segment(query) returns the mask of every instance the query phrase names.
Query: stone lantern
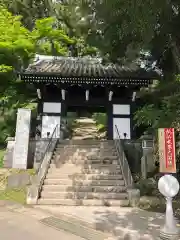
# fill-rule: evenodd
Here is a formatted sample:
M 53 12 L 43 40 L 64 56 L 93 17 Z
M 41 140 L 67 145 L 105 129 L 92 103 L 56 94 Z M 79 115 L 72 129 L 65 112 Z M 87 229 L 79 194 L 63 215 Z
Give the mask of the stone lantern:
M 148 135 L 146 134 L 141 137 L 142 141 L 142 147 L 143 155 L 141 159 L 141 170 L 142 176 L 145 180 L 147 177 L 147 173 L 153 171 L 154 167 L 153 154 L 153 139 L 151 135 Z

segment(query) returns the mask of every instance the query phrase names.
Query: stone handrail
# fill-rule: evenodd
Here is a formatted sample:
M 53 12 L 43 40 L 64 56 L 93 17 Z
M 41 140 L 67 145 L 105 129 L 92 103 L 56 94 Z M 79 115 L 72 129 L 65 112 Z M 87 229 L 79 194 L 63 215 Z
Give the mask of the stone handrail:
M 38 168 L 37 173 L 34 177 L 32 181 L 32 185 L 28 187 L 26 202 L 28 204 L 37 204 L 42 187 L 44 180 L 48 171 L 52 156 L 58 140 L 56 137 L 56 130 L 57 130 L 59 126 L 57 125 L 54 130 L 51 137 L 46 149 L 43 156 L 39 169 Z

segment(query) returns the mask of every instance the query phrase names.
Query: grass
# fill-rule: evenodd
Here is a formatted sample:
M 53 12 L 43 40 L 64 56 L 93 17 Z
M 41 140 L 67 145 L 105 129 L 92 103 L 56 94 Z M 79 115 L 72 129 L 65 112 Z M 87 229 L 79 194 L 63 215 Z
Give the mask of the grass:
M 26 187 L 7 189 L 6 190 L 7 177 L 12 174 L 24 172 L 25 170 L 10 169 L 4 172 L 4 171 L 1 172 L 2 167 L 3 169 L 3 160 L 6 149 L 4 149 L 4 146 L 0 145 L 0 200 L 6 200 L 13 201 L 18 203 L 25 204 L 26 196 Z M 25 101 L 25 103 L 21 105 L 21 107 L 31 109 L 32 111 L 32 115 L 35 114 L 37 107 L 37 103 L 33 102 L 26 103 Z M 35 173 L 33 169 L 29 169 L 31 170 L 26 170 L 30 175 L 34 175 Z M 14 109 L 11 109 L 11 113 L 8 108 L 7 114 L 11 116 Z M 13 119 L 13 125 L 15 128 L 15 123 L 16 119 L 17 118 Z M 0 120 L 3 122 L 4 122 L 4 118 L 3 116 Z
M 0 168 L 4 167 L 3 166 L 3 160 L 5 152 L 5 149 L 0 149 Z
M 164 214 L 166 210 L 166 203 L 165 198 L 161 197 L 155 197 L 147 196 L 145 200 L 144 201 L 143 196 L 140 202 L 140 206 L 139 207 L 144 210 L 148 211 L 153 212 L 163 213 Z M 178 199 L 174 199 L 173 202 L 173 207 L 175 216 L 180 220 L 180 200 Z
M 94 113 L 92 116 L 92 118 L 96 121 L 96 125 L 99 132 L 101 132 L 105 131 L 107 123 L 107 115 L 104 113 Z
M 8 175 L 24 172 L 28 172 L 30 175 L 34 175 L 35 173 L 34 169 L 23 170 L 11 169 L 7 171 L 9 172 L 3 173 L 0 176 L 0 183 L 1 187 L 0 194 L 0 200 L 6 200 L 19 203 L 21 204 L 25 204 L 26 203 L 26 199 L 27 187 L 11 188 L 6 188 L 7 179 Z
M 11 188 L 13 189 L 8 189 L 0 191 L 0 200 L 6 200 L 16 202 L 21 204 L 25 204 L 26 202 L 26 188 Z
M 155 170 L 153 174 L 153 178 L 149 177 L 151 178 L 145 180 L 141 178 L 141 174 L 133 174 L 133 177 L 135 181 L 136 182 L 135 187 L 140 190 L 141 194 L 140 203 L 139 208 L 140 208 L 147 211 L 154 212 L 163 213 L 164 215 L 166 208 L 166 201 L 164 197 L 160 193 L 158 189 L 158 179 L 159 173 Z M 173 200 L 173 206 L 174 212 L 176 217 L 180 220 L 180 194 L 178 194 Z

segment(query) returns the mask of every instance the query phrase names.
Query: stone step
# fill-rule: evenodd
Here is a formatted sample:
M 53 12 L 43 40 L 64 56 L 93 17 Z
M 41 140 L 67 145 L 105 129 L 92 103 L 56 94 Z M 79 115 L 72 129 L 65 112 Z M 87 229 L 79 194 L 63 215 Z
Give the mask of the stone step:
M 72 133 L 72 139 L 79 140 L 92 140 L 97 138 L 97 135 L 91 135 L 83 134 L 79 134 L 73 135 Z
M 53 156 L 60 156 L 64 157 L 62 156 L 75 157 L 80 157 L 78 156 L 82 157 L 83 155 L 86 160 L 87 156 L 91 156 L 91 150 L 89 151 L 90 150 L 86 151 L 81 151 L 78 149 L 76 150 L 60 150 L 62 151 L 56 150 L 54 151 Z M 97 154 L 95 155 L 97 155 L 101 154 L 97 151 L 93 151 L 93 155 Z M 106 154 L 101 153 L 103 157 Z M 111 156 L 116 156 L 114 155 L 110 154 L 112 155 L 108 154 Z M 106 156 L 108 156 L 107 153 Z
M 99 148 L 96 146 L 89 148 L 91 147 L 69 147 L 67 146 L 66 148 L 66 146 L 62 148 L 57 148 L 54 150 L 59 151 L 62 153 L 62 152 L 66 153 L 70 153 L 72 154 L 76 152 L 81 153 L 88 153 L 86 154 L 91 153 L 100 153 L 100 148 Z
M 117 159 L 118 155 L 116 151 L 110 152 L 109 153 L 105 152 L 105 153 L 97 151 L 95 153 L 93 152 L 94 153 L 89 153 L 89 151 L 86 151 L 82 152 L 78 150 L 76 151 L 60 151 L 62 152 L 55 151 L 53 155 L 53 157 L 58 156 L 66 156 L 73 157 L 75 154 L 75 157 L 84 157 L 84 159 Z
M 81 135 L 72 136 L 73 139 L 84 140 L 90 139 L 94 139 L 97 137 L 93 135 L 83 135 L 85 134 Z
M 96 127 L 92 127 L 89 129 L 88 129 L 85 127 L 80 127 L 73 130 L 73 132 L 74 134 L 81 133 L 83 134 L 85 132 L 89 134 L 98 133 L 98 129 Z
M 85 180 L 122 180 L 123 178 L 123 176 L 121 174 L 117 175 L 112 175 L 96 174 L 66 174 L 52 173 L 48 173 L 46 177 L 46 179 L 68 179 Z
M 122 174 L 121 169 L 107 169 L 109 168 L 101 169 L 92 169 L 88 168 L 84 169 L 80 168 L 80 169 L 76 167 L 80 167 L 78 166 L 77 166 L 73 168 L 49 168 L 48 170 L 48 174 L 51 173 L 60 174 L 58 175 L 65 174 L 78 174 L 76 173 L 83 174 L 100 174 L 113 175 L 117 175 Z
M 42 187 L 42 191 L 53 192 L 72 192 L 91 192 L 110 193 L 108 192 L 115 193 L 119 193 L 127 191 L 125 186 L 75 186 L 69 185 L 71 186 L 65 185 L 43 185 Z
M 92 122 L 87 121 L 89 122 L 83 122 L 79 121 L 81 122 L 77 121 L 75 122 L 73 123 L 75 123 L 74 126 L 73 130 L 75 130 L 82 126 L 83 128 L 87 129 L 87 125 L 88 127 L 91 126 L 92 128 L 96 128 L 97 130 L 96 124 L 97 123 L 92 121 Z
M 113 186 L 124 186 L 124 180 L 80 180 L 62 179 L 55 178 L 49 179 L 51 178 L 46 178 L 44 181 L 44 185 L 64 185 L 81 186 Z
M 71 146 L 72 147 L 67 146 L 61 147 L 56 147 L 54 154 L 58 155 L 59 154 L 75 154 L 73 153 L 81 154 L 83 153 L 89 155 L 95 155 L 97 154 L 101 156 L 117 156 L 118 154 L 115 148 L 116 147 L 106 148 L 101 148 L 96 145 L 97 146 L 91 147 L 83 147 L 79 146 L 75 147 Z
M 85 129 L 87 131 L 93 129 L 97 129 L 96 125 L 94 124 L 96 123 L 91 122 L 93 123 L 87 122 L 82 123 L 80 122 L 76 122 L 75 125 L 74 125 L 72 130 L 74 131 L 75 130 L 80 130 L 81 132 L 81 128 Z
M 58 145 L 59 147 L 59 145 L 62 146 L 77 146 L 88 145 L 86 146 L 93 145 L 99 145 L 114 146 L 114 141 L 112 140 L 83 140 L 85 141 L 79 140 L 59 140 Z
M 72 139 L 75 140 L 73 139 L 77 140 L 76 139 L 78 140 L 83 139 L 88 140 L 92 140 L 96 138 L 94 137 L 96 137 L 98 133 L 97 132 L 95 133 L 96 132 L 92 133 L 82 132 L 78 132 L 76 133 L 72 133 Z M 80 138 L 75 138 L 77 137 L 82 137 Z
M 106 164 L 110 165 L 108 164 L 118 165 L 119 163 L 119 161 L 117 160 L 99 160 L 101 159 L 93 160 L 82 159 L 70 158 L 72 159 L 67 158 L 61 159 L 58 155 L 58 157 L 52 159 L 51 164 L 56 164 L 60 166 L 62 164 L 67 164 L 65 163 L 69 164 L 82 165 L 86 164 L 87 166 L 87 164 L 91 165 L 96 164 L 102 164 L 106 165 Z
M 61 171 L 62 169 L 62 171 L 66 169 L 68 170 L 69 169 L 75 169 L 75 166 L 77 170 L 88 169 L 95 169 L 100 170 L 104 169 L 113 170 L 119 170 L 120 168 L 119 164 L 95 164 L 97 163 L 89 164 L 86 163 L 82 165 L 78 165 L 71 163 L 66 163 L 63 165 L 62 165 L 58 168 L 56 164 L 52 163 L 50 165 L 50 169 L 57 169 Z
M 106 163 L 113 164 L 119 164 L 119 160 L 118 156 L 114 156 L 108 157 L 107 156 L 103 157 L 103 156 L 92 159 L 88 158 L 84 156 L 73 156 L 66 154 L 54 154 L 52 158 L 51 163 L 66 163 L 64 162 L 71 163 L 76 163 L 93 164 L 101 164 L 99 163 L 108 164 Z
M 128 199 L 128 194 L 124 192 L 125 193 L 106 193 L 100 192 L 102 193 L 96 192 L 54 192 L 56 191 L 52 192 L 42 191 L 41 195 L 41 199 L 42 198 L 46 199 L 44 198 L 63 199 L 102 199 L 118 199 L 116 200 L 124 199 Z
M 64 146 L 57 146 L 55 150 L 60 152 L 65 151 L 71 152 L 75 151 L 84 149 L 82 150 L 87 151 L 104 151 L 105 149 L 105 148 L 101 148 L 97 145 L 91 145 L 91 146 L 89 145 L 85 146 L 87 145 L 82 146 L 84 145 L 79 146 L 81 145 L 73 145 L 67 146 L 68 145 Z M 115 147 L 111 146 L 113 147 L 110 147 L 106 148 L 106 150 L 107 152 L 111 152 L 116 151 Z
M 115 146 L 101 147 L 97 145 L 68 145 L 62 146 L 58 145 L 60 146 L 56 146 L 56 151 L 68 151 L 70 152 L 80 150 L 84 149 L 82 150 L 87 151 L 96 151 L 100 152 L 98 151 L 105 152 L 112 152 L 116 151 L 116 150 Z
M 44 198 L 46 199 L 41 198 L 38 200 L 38 204 L 41 205 L 55 205 L 72 206 L 108 206 L 106 207 L 113 206 L 129 206 L 129 200 L 108 200 L 88 199 L 79 200 L 69 199 L 56 199 L 48 198 L 50 199 Z
M 88 123 L 83 123 L 83 124 L 79 122 L 76 122 L 76 126 L 75 124 L 72 130 L 74 131 L 78 131 L 79 130 L 80 132 L 82 128 L 86 131 L 90 130 L 89 131 L 92 129 L 94 129 L 98 130 L 95 124 L 94 123 L 90 123 L 86 122 Z
M 79 117 L 81 118 L 76 118 L 75 122 L 80 123 L 84 123 L 82 124 L 88 123 L 90 123 L 93 124 L 91 123 L 96 124 L 96 121 L 94 119 L 86 117 L 82 118 L 84 117 Z
M 110 155 L 108 156 L 106 155 L 102 156 L 94 155 L 90 155 L 92 156 L 87 156 L 87 159 L 92 160 L 118 160 L 116 159 L 119 157 Z
M 70 156 L 68 157 L 75 156 L 82 156 L 80 157 L 84 156 L 85 158 L 90 157 L 98 156 L 102 158 L 105 157 L 107 158 L 112 157 L 118 157 L 118 155 L 117 151 L 113 150 L 112 152 L 111 150 L 107 152 L 105 152 L 93 149 L 85 150 L 83 148 L 83 152 L 81 149 L 75 149 L 77 150 L 73 149 L 69 150 L 70 149 L 55 149 L 55 152 L 54 150 L 53 156 Z
M 82 131 L 86 132 L 90 132 L 95 130 L 98 131 L 97 127 L 95 125 L 91 124 L 84 124 L 86 125 L 82 124 L 76 124 L 76 127 L 72 129 L 73 133 L 74 131 L 77 132 L 82 132 Z
M 95 128 L 97 129 L 96 124 L 95 122 L 81 122 L 77 121 L 79 122 L 73 122 L 75 123 L 73 127 L 73 130 L 75 130 L 81 127 L 85 128 L 86 129 L 90 128 L 88 127 Z
M 79 150 L 75 151 L 67 151 L 61 150 L 63 151 L 57 151 L 57 149 L 54 153 L 52 158 L 59 157 L 80 158 L 85 157 L 82 159 L 86 160 L 84 159 L 90 159 L 94 160 L 99 159 L 109 159 L 113 160 L 118 158 L 118 155 L 116 151 L 107 153 L 99 152 L 98 150 L 95 154 L 93 151 L 93 154 L 89 153 L 89 150 L 87 153 L 86 151 L 82 152 L 78 151 Z
M 72 134 L 75 136 L 82 135 L 94 135 L 98 134 L 98 130 L 96 129 L 94 129 L 90 128 L 92 129 L 87 131 L 87 129 L 82 127 L 83 128 L 79 129 L 73 130 Z

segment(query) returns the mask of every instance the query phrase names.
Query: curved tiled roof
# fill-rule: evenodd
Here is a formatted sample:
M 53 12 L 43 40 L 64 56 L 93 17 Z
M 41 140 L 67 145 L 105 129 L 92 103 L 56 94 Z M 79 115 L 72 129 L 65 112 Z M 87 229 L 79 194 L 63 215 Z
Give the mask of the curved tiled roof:
M 98 81 L 98 79 L 106 82 L 115 80 L 116 81 L 126 79 L 130 79 L 135 80 L 139 79 L 146 80 L 155 79 L 159 78 L 158 74 L 153 70 L 148 71 L 135 63 L 128 66 L 121 66 L 117 64 L 113 64 L 103 65 L 101 59 L 97 58 L 80 58 L 64 57 L 60 57 L 54 58 L 50 57 L 45 59 L 38 58 L 31 64 L 29 66 L 21 75 L 24 80 L 29 81 L 32 79 L 38 79 L 45 82 L 45 78 L 49 82 L 65 80 L 81 80 L 86 79 L 94 80 Z

